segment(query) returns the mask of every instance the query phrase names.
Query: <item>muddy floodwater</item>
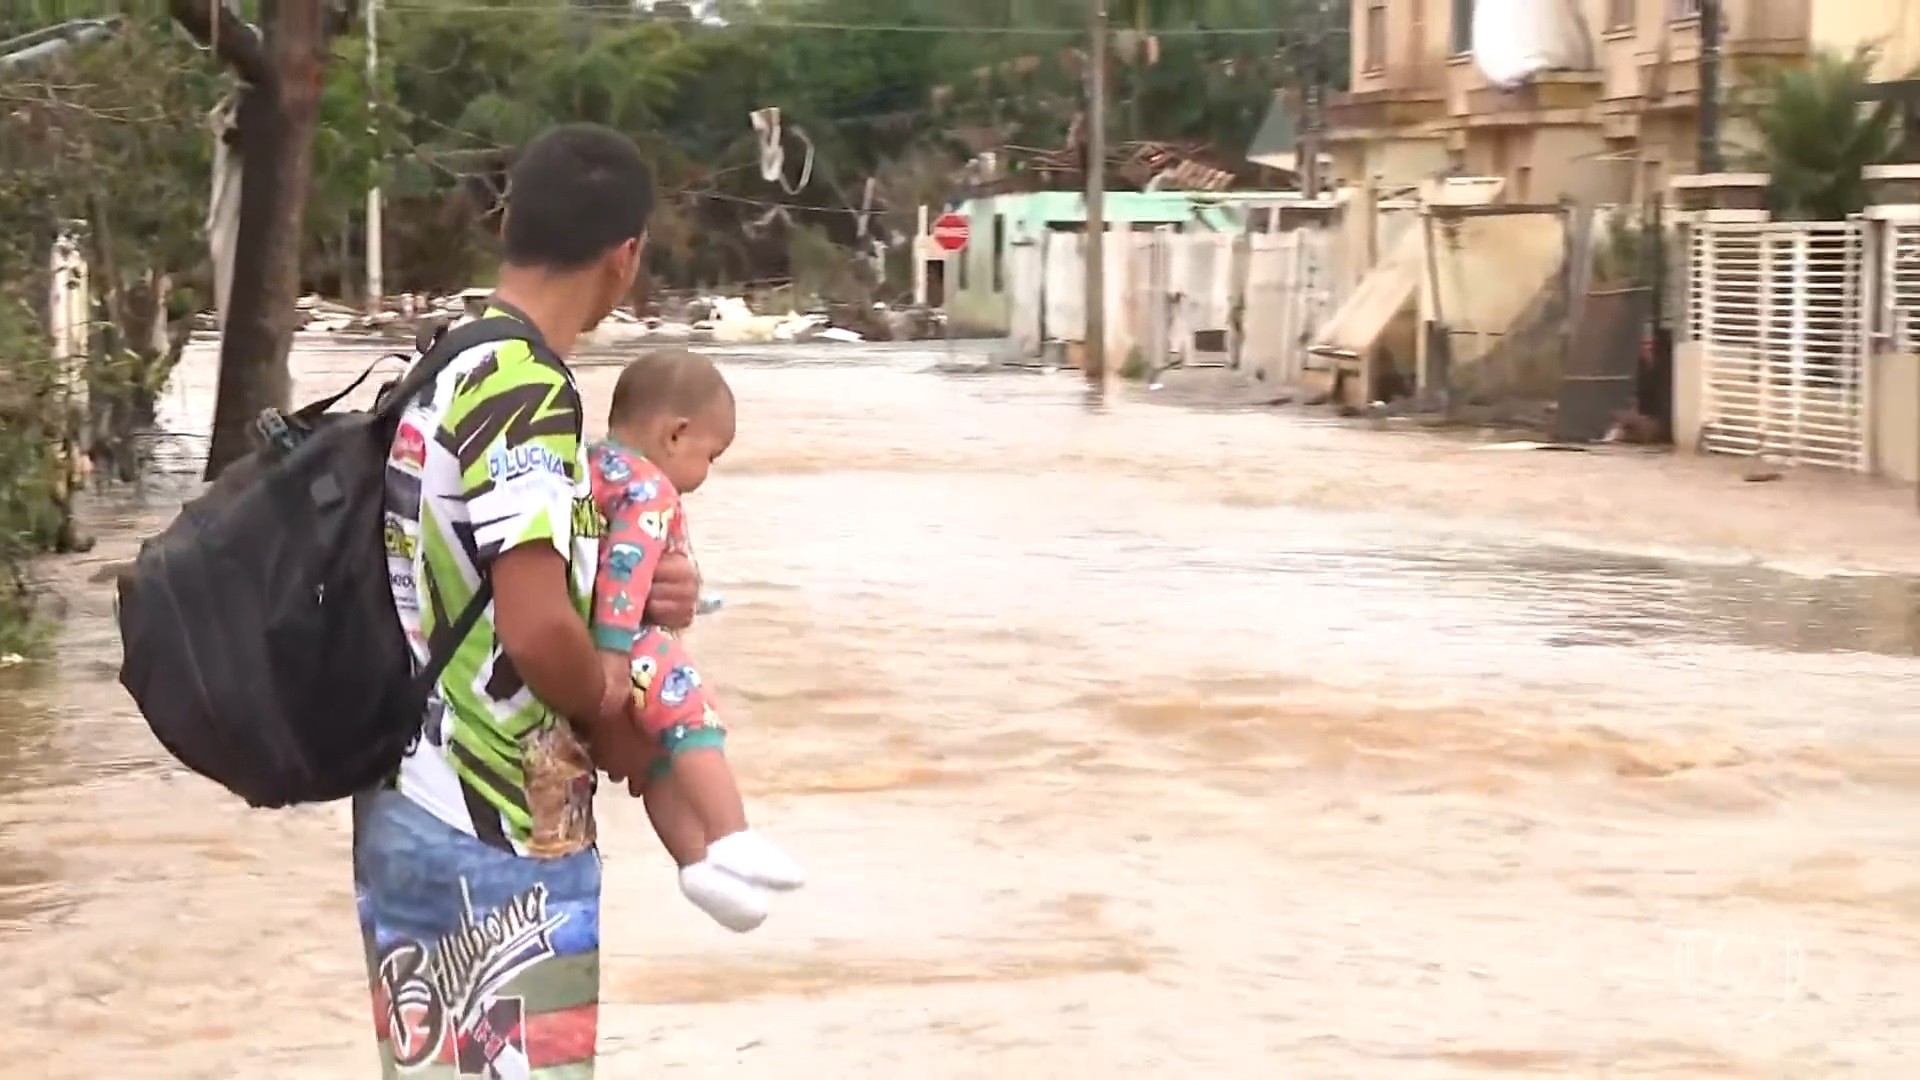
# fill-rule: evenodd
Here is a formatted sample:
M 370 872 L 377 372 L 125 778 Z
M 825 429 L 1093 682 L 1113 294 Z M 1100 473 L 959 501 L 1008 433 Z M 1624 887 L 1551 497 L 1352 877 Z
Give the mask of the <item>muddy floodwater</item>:
M 729 602 L 691 640 L 728 713 L 752 815 L 807 864 L 811 881 L 752 936 L 728 936 L 683 902 L 636 802 L 607 791 L 599 804 L 607 863 L 602 1076 L 1455 1078 L 1460 1077 L 1917 1077 L 1920 1059 L 1920 584 L 1892 572 L 1920 560 L 1911 497 L 1817 475 L 1755 486 L 1722 466 L 1638 455 L 1498 451 L 1472 440 L 1131 399 L 1096 412 L 1067 375 L 944 373 L 942 348 L 797 346 L 726 357 L 741 402 L 739 443 L 688 507 L 705 572 Z M 210 358 L 197 347 L 169 397 L 160 479 L 91 508 L 99 549 L 46 567 L 69 615 L 50 663 L 0 672 L 0 1003 L 22 1035 L 0 1059 L 0 1075 L 27 1077 L 360 1077 L 378 1074 L 350 890 L 343 808 L 255 814 L 170 764 L 115 683 L 119 651 L 105 574 L 166 517 L 213 401 Z M 297 359 L 304 394 L 338 386 L 369 349 L 313 343 Z M 596 427 L 614 369 L 581 369 Z

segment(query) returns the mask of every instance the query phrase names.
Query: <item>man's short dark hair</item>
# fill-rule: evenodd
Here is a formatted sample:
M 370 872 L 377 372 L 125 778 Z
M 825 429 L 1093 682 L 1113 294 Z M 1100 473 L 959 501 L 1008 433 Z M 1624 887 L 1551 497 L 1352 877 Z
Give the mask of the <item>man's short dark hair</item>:
M 613 249 L 645 235 L 654 200 L 653 177 L 633 141 L 609 128 L 594 124 L 571 124 L 550 129 L 526 146 L 511 170 L 503 238 L 507 263 L 517 266 L 564 272 L 584 268 Z

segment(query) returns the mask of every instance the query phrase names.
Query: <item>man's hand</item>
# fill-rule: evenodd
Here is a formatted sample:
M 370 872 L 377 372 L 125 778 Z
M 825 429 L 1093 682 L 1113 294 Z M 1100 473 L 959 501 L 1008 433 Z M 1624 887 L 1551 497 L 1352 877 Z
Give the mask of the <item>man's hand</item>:
M 598 724 L 586 731 L 589 753 L 596 767 L 605 773 L 611 781 L 626 784 L 630 795 L 637 798 L 643 794 L 648 772 L 656 753 L 656 748 L 631 718 L 615 724 Z
M 599 654 L 605 687 L 599 711 L 593 721 L 595 731 L 610 725 L 632 725 L 634 708 L 634 689 L 630 672 L 630 660 L 620 655 L 603 651 Z
M 690 626 L 695 616 L 701 584 L 696 567 L 686 554 L 670 551 L 661 558 L 651 583 L 644 615 L 646 622 L 672 630 L 683 630 Z

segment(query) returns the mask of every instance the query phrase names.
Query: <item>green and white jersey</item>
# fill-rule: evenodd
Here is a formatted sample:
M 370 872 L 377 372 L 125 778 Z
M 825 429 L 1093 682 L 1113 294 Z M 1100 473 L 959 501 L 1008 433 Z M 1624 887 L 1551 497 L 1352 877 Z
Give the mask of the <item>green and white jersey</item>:
M 386 536 L 392 594 L 418 666 L 423 666 L 479 588 L 494 557 L 525 544 L 549 545 L 569 563 L 571 598 L 585 620 L 591 598 L 601 524 L 592 500 L 579 392 L 565 365 L 538 356 L 524 340 L 480 345 L 458 356 L 404 412 L 387 467 Z M 430 700 L 421 738 L 404 760 L 396 784 L 402 793 L 454 827 L 521 854 L 559 857 L 592 843 L 593 768 L 567 723 L 533 695 L 501 648 L 490 605 L 471 633 L 457 644 Z

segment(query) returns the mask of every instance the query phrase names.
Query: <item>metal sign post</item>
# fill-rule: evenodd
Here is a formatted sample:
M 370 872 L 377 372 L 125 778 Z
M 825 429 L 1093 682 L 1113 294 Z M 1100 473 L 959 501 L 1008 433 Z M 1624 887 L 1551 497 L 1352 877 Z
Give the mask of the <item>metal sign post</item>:
M 954 211 L 948 211 L 940 216 L 934 223 L 931 234 L 937 246 L 950 255 L 957 255 L 965 259 L 965 251 L 970 239 L 970 221 L 965 215 Z M 952 368 L 954 350 L 950 303 L 953 292 L 952 284 L 943 277 L 943 318 L 943 337 L 945 341 L 947 367 Z

